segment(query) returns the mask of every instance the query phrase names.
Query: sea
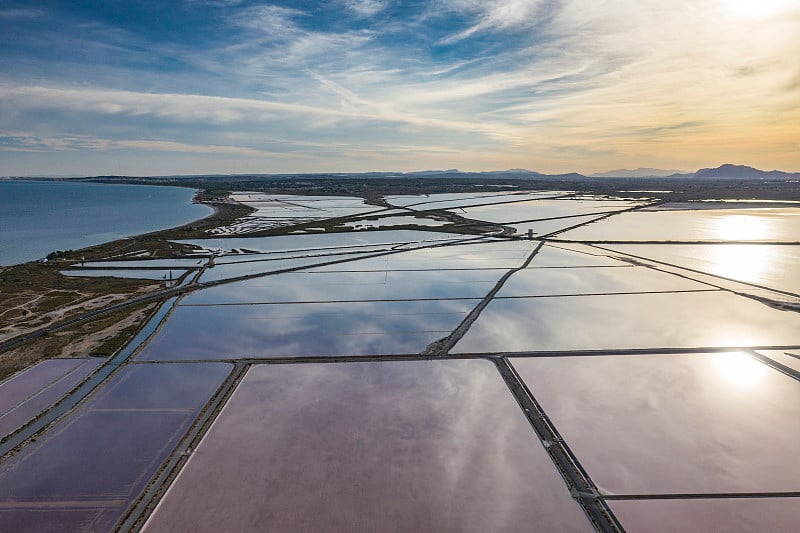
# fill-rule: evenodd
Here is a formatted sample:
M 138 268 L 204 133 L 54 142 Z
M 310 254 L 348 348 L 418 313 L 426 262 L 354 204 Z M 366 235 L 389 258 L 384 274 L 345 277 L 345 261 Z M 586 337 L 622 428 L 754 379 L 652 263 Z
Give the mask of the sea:
M 39 259 L 56 250 L 78 249 L 126 237 L 182 225 L 209 215 L 212 211 L 209 207 L 191 202 L 196 190 L 187 188 L 139 185 L 107 184 L 61 181 L 0 180 L 0 267 Z

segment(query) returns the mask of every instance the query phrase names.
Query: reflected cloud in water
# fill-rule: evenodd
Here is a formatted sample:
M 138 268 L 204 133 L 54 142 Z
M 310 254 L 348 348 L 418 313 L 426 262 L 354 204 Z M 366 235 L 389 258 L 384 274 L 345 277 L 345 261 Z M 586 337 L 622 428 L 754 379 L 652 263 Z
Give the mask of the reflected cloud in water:
M 559 350 L 580 350 L 677 347 L 686 348 L 721 346 L 741 347 L 800 344 L 800 314 L 781 311 L 752 300 L 726 292 L 707 292 L 548 297 L 542 298 L 494 299 L 454 349 L 454 353 Z M 561 289 L 554 285 L 553 292 Z
M 567 488 L 493 365 L 485 360 L 269 365 L 257 365 L 250 370 L 146 526 L 146 531 L 201 530 L 248 530 L 255 524 L 274 531 L 411 531 L 511 531 L 529 528 L 544 531 L 593 531 L 577 503 L 569 495 Z M 214 498 L 196 487 L 215 487 Z
M 616 494 L 642 494 L 790 491 L 799 490 L 800 462 L 796 461 L 797 440 L 800 436 L 800 388 L 795 380 L 742 353 L 538 358 L 513 358 L 512 363 L 595 482 L 604 489 Z
M 178 306 L 160 332 L 138 356 L 138 360 L 160 360 L 223 359 L 245 357 L 320 356 L 395 354 L 416 354 L 424 351 L 430 343 L 448 335 L 480 300 L 432 300 L 426 301 L 322 303 L 207 306 Z

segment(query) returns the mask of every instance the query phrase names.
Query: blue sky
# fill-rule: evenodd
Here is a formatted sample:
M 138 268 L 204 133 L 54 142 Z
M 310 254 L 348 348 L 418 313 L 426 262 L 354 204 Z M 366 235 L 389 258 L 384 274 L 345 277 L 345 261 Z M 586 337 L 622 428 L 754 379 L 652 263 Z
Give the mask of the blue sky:
M 645 166 L 688 170 L 730 162 L 800 171 L 800 4 L 792 0 L 593 0 L 436 0 L 432 1 L 350 0 L 275 2 L 224 0 L 21 2 L 0 0 L 0 175 L 125 173 L 131 175 L 205 173 L 412 170 L 455 167 L 467 170 L 523 168 L 549 172 L 589 172 Z

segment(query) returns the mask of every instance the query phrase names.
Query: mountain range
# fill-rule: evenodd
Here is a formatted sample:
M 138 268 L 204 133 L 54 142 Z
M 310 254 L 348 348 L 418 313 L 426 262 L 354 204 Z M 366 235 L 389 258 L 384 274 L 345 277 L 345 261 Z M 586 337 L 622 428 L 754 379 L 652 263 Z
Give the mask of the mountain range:
M 622 169 L 588 175 L 578 173 L 550 174 L 524 169 L 513 169 L 498 171 L 467 172 L 456 169 L 436 170 L 427 170 L 412 172 L 385 172 L 381 171 L 356 173 L 263 174 L 151 176 L 154 178 L 165 178 L 179 180 L 194 178 L 222 178 L 240 180 L 259 177 L 277 179 L 320 178 L 343 178 L 358 179 L 381 178 L 458 178 L 531 179 L 573 181 L 634 178 L 643 179 L 714 179 L 759 180 L 767 179 L 776 180 L 800 180 L 800 172 L 794 173 L 775 170 L 766 171 L 744 165 L 725 164 L 714 168 L 704 168 L 692 173 L 683 173 L 679 171 L 650 168 Z M 77 179 L 92 180 L 149 179 L 144 177 L 122 176 L 110 176 L 106 175 L 81 178 L 51 177 L 43 179 Z M 30 176 L 0 176 L 0 179 L 40 179 Z
M 724 164 L 715 168 L 704 168 L 692 173 L 684 173 L 680 171 L 651 168 L 622 169 L 592 174 L 588 176 L 577 173 L 553 174 L 547 174 L 525 169 L 513 169 L 501 171 L 469 172 L 463 172 L 456 169 L 440 170 L 429 170 L 399 174 L 406 177 L 455 177 L 462 176 L 505 177 L 518 179 L 535 178 L 546 178 L 572 180 L 579 179 L 604 178 L 685 178 L 722 179 L 787 179 L 800 178 L 800 173 L 794 173 L 775 170 L 766 171 L 744 165 Z
M 621 169 L 598 173 L 591 174 L 590 177 L 664 177 L 676 174 L 681 174 L 681 171 L 677 170 L 667 170 L 651 168 L 639 168 L 635 169 Z

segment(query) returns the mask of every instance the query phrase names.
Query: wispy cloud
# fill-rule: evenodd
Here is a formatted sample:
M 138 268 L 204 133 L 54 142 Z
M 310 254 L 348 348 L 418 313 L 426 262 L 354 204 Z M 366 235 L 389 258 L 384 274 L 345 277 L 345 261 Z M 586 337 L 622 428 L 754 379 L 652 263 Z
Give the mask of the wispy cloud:
M 547 4 L 546 0 L 450 0 L 444 4 L 452 10 L 463 12 L 473 16 L 477 21 L 465 29 L 447 36 L 439 40 L 439 44 L 447 45 L 456 43 L 485 30 L 500 30 L 525 26 L 530 26 L 536 23 L 543 7 Z
M 44 15 L 46 11 L 34 8 L 10 8 L 8 9 L 0 9 L 0 18 L 5 19 L 22 19 L 37 18 Z
M 388 4 L 388 0 L 344 0 L 344 6 L 359 17 L 372 17 L 384 10 Z
M 68 151 L 74 152 L 87 151 L 101 151 L 133 149 L 138 151 L 155 152 L 221 154 L 255 157 L 261 157 L 274 154 L 268 151 L 236 146 L 204 145 L 190 144 L 165 140 L 144 140 L 140 139 L 124 140 L 119 140 L 85 136 L 74 136 L 44 137 L 28 132 L 0 132 L 0 150 L 5 151 L 37 152 Z
M 795 57 L 800 57 L 800 8 L 787 0 L 778 15 L 747 17 L 722 0 L 715 2 L 643 0 L 592 1 L 586 0 L 441 0 L 426 5 L 373 0 L 333 0 L 306 9 L 293 2 L 252 3 L 222 0 L 199 0 L 176 4 L 159 29 L 136 27 L 102 8 L 94 18 L 64 9 L 47 11 L 48 26 L 22 16 L 11 21 L 3 12 L 28 9 L 17 5 L 0 11 L 0 22 L 20 35 L 13 43 L 9 32 L 0 34 L 0 99 L 0 128 L 13 132 L 23 125 L 51 144 L 18 143 L 19 150 L 58 150 L 57 138 L 77 150 L 118 150 L 121 144 L 95 144 L 87 138 L 133 143 L 156 142 L 165 155 L 193 147 L 215 147 L 223 155 L 253 159 L 282 156 L 288 165 L 293 153 L 298 170 L 346 156 L 348 169 L 367 169 L 377 161 L 391 164 L 397 154 L 415 154 L 416 158 L 397 158 L 397 164 L 418 169 L 437 165 L 479 168 L 524 167 L 546 170 L 602 170 L 606 167 L 709 164 L 703 158 L 745 153 L 753 164 L 768 159 L 800 168 L 799 156 L 785 148 L 800 143 L 800 95 Z M 127 144 L 125 150 L 145 150 L 145 144 Z M 195 24 L 181 30 L 184 19 Z

